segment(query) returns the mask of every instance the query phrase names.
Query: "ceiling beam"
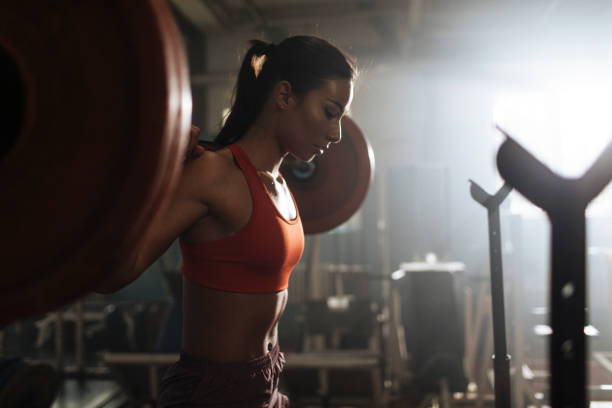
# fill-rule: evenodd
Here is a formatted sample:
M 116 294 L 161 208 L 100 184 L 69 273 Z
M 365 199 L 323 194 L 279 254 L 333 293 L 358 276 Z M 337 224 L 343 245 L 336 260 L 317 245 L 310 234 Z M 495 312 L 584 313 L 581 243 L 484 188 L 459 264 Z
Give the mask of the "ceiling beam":
M 222 23 L 219 19 L 207 4 L 201 0 L 170 0 L 171 4 L 194 26 L 203 32 L 213 31 L 222 28 Z
M 362 21 L 370 19 L 374 16 L 389 17 L 396 16 L 405 9 L 404 1 L 390 0 L 383 2 L 376 2 L 371 4 L 363 3 L 328 2 L 324 3 L 319 2 L 300 4 L 294 4 L 272 7 L 265 7 L 260 4 L 256 5 L 253 0 L 243 0 L 243 7 L 236 7 L 230 10 L 225 8 L 225 12 L 232 15 L 231 31 L 235 33 L 246 31 L 260 30 L 269 27 L 277 28 L 301 24 L 328 22 Z M 224 29 L 209 29 L 208 34 L 223 33 Z M 208 0 L 214 2 L 223 3 L 216 0 Z

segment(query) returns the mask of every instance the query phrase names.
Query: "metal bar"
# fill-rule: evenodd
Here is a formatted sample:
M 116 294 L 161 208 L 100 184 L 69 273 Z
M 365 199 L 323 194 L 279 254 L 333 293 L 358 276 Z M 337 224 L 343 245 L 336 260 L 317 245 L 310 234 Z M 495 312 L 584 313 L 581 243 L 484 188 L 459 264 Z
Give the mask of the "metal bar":
M 490 195 L 476 183 L 470 180 L 471 185 L 470 190 L 472 198 L 487 209 L 488 215 L 491 288 L 493 332 L 494 340 L 494 368 L 495 380 L 494 384 L 495 394 L 495 408 L 511 408 L 510 357 L 507 352 L 505 321 L 505 309 L 503 275 L 503 265 L 501 249 L 501 233 L 499 208 L 512 189 L 508 184 L 504 184 L 495 195 Z
M 89 402 L 87 404 L 84 408 L 103 408 L 108 406 L 112 401 L 116 399 L 122 395 L 122 390 L 117 387 L 117 388 L 110 390 L 105 391 L 99 394 L 96 398 Z
M 170 2 L 180 13 L 184 18 L 190 22 L 193 26 L 198 28 L 201 32 L 205 32 L 211 29 L 216 29 L 218 30 L 222 28 L 224 22 L 220 19 L 218 15 L 213 12 L 209 6 L 200 0 L 170 0 Z
M 477 393 L 476 404 L 475 404 L 477 408 L 483 408 L 485 403 L 485 391 L 487 383 L 487 376 L 489 369 L 489 363 L 487 359 L 481 362 L 482 366 L 478 374 L 477 387 Z M 489 356 L 493 352 L 492 342 L 493 344 L 492 335 L 492 331 L 489 325 L 485 331 L 484 354 L 485 356 Z M 490 295 L 489 297 L 488 297 L 490 302 Z
M 306 272 L 306 278 L 307 300 L 315 300 L 324 298 L 328 295 L 325 291 L 326 286 L 322 280 L 328 276 L 321 270 L 320 265 L 321 237 L 320 235 L 310 236 L 308 241 L 310 249 L 307 261 Z
M 7 357 L 8 353 L 7 346 L 7 341 L 6 328 L 9 326 L 7 325 L 4 326 L 0 326 L 0 358 L 4 358 Z
M 587 353 L 586 339 L 584 332 L 587 318 L 586 313 L 586 296 L 585 225 L 584 213 L 586 208 L 573 200 L 557 204 L 566 207 L 551 216 L 552 228 L 552 248 L 551 305 L 551 326 L 553 330 L 550 341 L 550 352 L 551 387 L 552 391 L 551 400 L 554 406 L 565 407 L 568 400 L 574 406 L 588 406 L 586 389 L 587 381 L 586 359 Z M 574 386 L 574 384 L 581 384 L 580 388 Z
M 612 374 L 612 362 L 610 359 L 612 356 L 611 357 L 610 353 L 600 352 L 594 352 L 593 355 L 594 359 L 600 363 L 608 372 L 608 373 Z
M 465 364 L 467 377 L 470 382 L 474 381 L 474 374 L 471 369 L 472 365 L 473 357 L 471 353 L 471 337 L 475 336 L 474 331 L 475 324 L 474 323 L 474 298 L 473 291 L 468 285 L 464 289 L 464 346 Z
M 526 406 L 525 397 L 529 393 L 530 405 L 541 405 L 534 397 L 533 393 L 529 391 L 530 387 L 526 382 L 522 368 L 526 367 L 525 360 L 525 331 L 524 312 L 523 275 L 521 272 L 521 262 L 520 254 L 522 254 L 522 228 L 521 217 L 517 215 L 512 215 L 511 232 L 513 247 L 513 252 L 519 256 L 511 257 L 510 276 L 511 281 L 510 292 L 509 307 L 511 315 L 510 335 L 509 342 L 512 346 L 511 352 L 513 365 L 515 369 L 515 374 L 512 380 L 512 400 L 515 406 L 522 407 Z
M 85 318 L 84 311 L 84 305 L 81 299 L 74 304 L 76 316 L 75 325 L 75 364 L 77 371 L 81 374 L 83 373 L 84 363 L 84 322 Z
M 369 20 L 374 16 L 388 17 L 393 18 L 401 13 L 405 13 L 405 6 L 400 2 L 384 2 L 374 8 L 366 7 L 356 7 L 340 2 L 334 2 L 299 4 L 285 5 L 277 7 L 258 7 L 264 18 L 266 27 L 282 28 L 302 24 L 315 23 L 319 24 L 326 21 L 340 22 L 363 21 Z M 230 30 L 233 34 L 244 33 L 251 33 L 255 30 L 262 29 L 258 19 L 248 18 L 253 11 L 236 8 L 231 10 L 220 7 L 223 3 L 216 0 L 202 0 L 219 22 L 220 28 L 212 27 L 206 29 L 206 33 L 210 35 L 223 35 Z M 184 0 L 172 0 L 176 3 Z M 232 18 L 233 13 L 236 17 Z
M 242 0 L 249 14 L 252 18 L 254 22 L 257 26 L 263 27 L 267 26 L 266 18 L 261 9 L 257 6 L 253 0 Z
M 63 373 L 64 365 L 64 334 L 63 329 L 64 327 L 63 309 L 58 309 L 55 314 L 56 319 L 55 342 L 55 348 L 56 356 L 55 367 L 58 372 Z
M 156 399 L 158 397 L 159 393 L 158 385 L 159 383 L 158 367 L 154 364 L 150 364 L 148 367 L 149 383 L 150 381 L 149 387 L 150 385 L 150 395 L 154 398 Z
M 465 346 L 469 350 L 467 354 L 468 372 L 471 373 L 473 381 L 476 382 L 479 377 L 479 371 L 476 365 L 477 361 L 477 351 L 479 339 L 484 332 L 483 328 L 486 324 L 485 320 L 488 316 L 486 312 L 488 308 L 487 299 L 486 288 L 484 284 L 480 284 L 479 287 L 475 305 L 473 329 L 470 334 L 469 341 Z M 486 367 L 480 369 L 485 371 Z
M 141 353 L 119 352 L 103 352 L 99 354 L 100 360 L 108 364 L 117 365 L 148 365 L 152 364 L 161 365 L 165 364 L 170 365 L 177 361 L 180 357 L 178 353 Z
M 234 28 L 232 23 L 231 18 L 227 11 L 219 1 L 215 0 L 200 0 L 207 8 L 214 17 L 219 25 L 226 31 L 230 31 Z

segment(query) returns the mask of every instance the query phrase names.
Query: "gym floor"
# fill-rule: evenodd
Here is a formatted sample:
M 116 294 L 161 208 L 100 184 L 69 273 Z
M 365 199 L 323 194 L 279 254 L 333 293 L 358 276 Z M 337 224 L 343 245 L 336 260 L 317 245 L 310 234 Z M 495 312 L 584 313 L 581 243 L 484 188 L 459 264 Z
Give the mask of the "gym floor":
M 119 385 L 114 380 L 94 380 L 80 381 L 72 379 L 63 381 L 62 386 L 56 399 L 51 408 L 123 408 L 129 406 L 128 400 L 123 394 Z

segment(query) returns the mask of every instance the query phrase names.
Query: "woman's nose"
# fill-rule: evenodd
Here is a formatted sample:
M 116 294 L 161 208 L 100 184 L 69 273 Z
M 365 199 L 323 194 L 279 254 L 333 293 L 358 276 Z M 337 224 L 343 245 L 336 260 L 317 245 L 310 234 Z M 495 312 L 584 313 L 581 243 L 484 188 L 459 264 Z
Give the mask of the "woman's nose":
M 342 131 L 341 126 L 336 127 L 330 131 L 327 138 L 329 142 L 333 143 L 337 143 L 341 141 L 342 135 Z

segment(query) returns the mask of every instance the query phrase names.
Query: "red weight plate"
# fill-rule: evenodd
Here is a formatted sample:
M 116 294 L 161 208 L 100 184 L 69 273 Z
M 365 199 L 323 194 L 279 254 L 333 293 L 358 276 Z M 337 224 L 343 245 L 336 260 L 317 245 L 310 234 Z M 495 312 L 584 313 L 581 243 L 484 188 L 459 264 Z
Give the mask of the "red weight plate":
M 321 233 L 332 229 L 347 221 L 360 207 L 366 195 L 373 176 L 374 166 L 374 156 L 371 148 L 360 129 L 352 119 L 345 116 L 342 120 L 342 141 L 330 147 L 324 155 L 316 157 L 310 164 L 288 158 L 280 169 L 289 186 L 298 204 L 305 233 L 310 234 Z
M 191 107 L 186 61 L 170 10 L 163 0 L 50 0 L 37 2 L 36 7 L 17 1 L 5 1 L 0 4 L 0 50 L 5 56 L 0 65 L 15 65 L 17 74 L 11 81 L 21 81 L 24 112 L 22 121 L 15 115 L 10 142 L 0 150 L 0 183 L 3 187 L 3 199 L 0 203 L 0 217 L 5 238 L 2 247 L 3 274 L 0 279 L 0 323 L 51 309 L 71 301 L 95 289 L 105 276 L 122 269 L 142 239 L 143 233 L 175 185 L 187 140 Z
M 172 105 L 171 111 L 175 116 L 173 120 L 174 127 L 170 131 L 172 136 L 166 139 L 168 143 L 166 147 L 168 156 L 173 160 L 179 155 L 179 161 L 183 160 L 186 146 L 183 142 L 188 141 L 191 125 L 192 107 L 191 92 L 186 54 L 183 47 L 181 35 L 174 21 L 173 16 L 164 9 L 159 9 L 157 13 L 159 23 L 164 30 L 165 50 L 168 56 L 168 80 L 173 82 L 172 87 L 179 90 L 173 94 L 178 98 L 168 100 Z M 164 173 L 160 175 L 158 194 L 151 198 L 153 217 L 161 213 L 171 197 L 171 192 L 174 188 L 180 166 L 173 165 Z M 152 4 L 157 7 L 166 7 L 165 1 L 156 1 Z M 145 230 L 152 225 L 149 218 L 149 222 L 145 221 Z

